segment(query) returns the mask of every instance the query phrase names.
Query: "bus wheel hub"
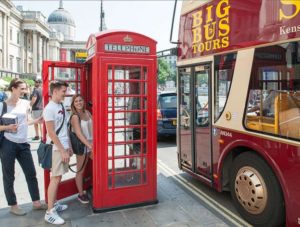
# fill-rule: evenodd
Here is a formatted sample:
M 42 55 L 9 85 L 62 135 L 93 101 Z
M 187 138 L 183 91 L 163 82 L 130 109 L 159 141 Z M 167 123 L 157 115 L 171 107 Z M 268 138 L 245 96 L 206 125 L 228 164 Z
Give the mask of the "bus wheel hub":
M 246 211 L 252 214 L 259 214 L 263 212 L 266 206 L 267 200 L 267 189 L 263 178 L 257 170 L 249 166 L 245 166 L 239 170 L 236 176 L 235 183 L 235 190 L 236 196 L 241 205 L 243 206 Z

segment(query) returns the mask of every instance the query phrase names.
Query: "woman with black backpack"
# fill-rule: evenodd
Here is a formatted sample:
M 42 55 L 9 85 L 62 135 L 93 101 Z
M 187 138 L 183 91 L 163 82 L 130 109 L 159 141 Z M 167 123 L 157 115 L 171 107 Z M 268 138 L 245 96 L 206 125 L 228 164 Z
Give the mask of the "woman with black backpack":
M 70 121 L 71 127 L 73 131 L 84 146 L 82 151 L 79 152 L 83 155 L 76 154 L 77 164 L 77 171 L 75 179 L 78 191 L 79 191 L 78 200 L 82 203 L 89 203 L 89 200 L 87 196 L 83 191 L 83 175 L 87 161 L 87 157 L 92 158 L 92 116 L 90 112 L 86 110 L 84 98 L 78 94 L 72 97 L 71 106 L 72 116 L 71 114 Z
M 32 121 L 28 121 L 28 117 L 30 105 L 28 100 L 21 99 L 27 88 L 26 84 L 22 79 L 14 78 L 7 89 L 11 92 L 11 96 L 4 102 L 0 106 L 0 114 L 3 110 L 8 114 L 4 114 L 1 118 L 0 130 L 2 138 L 0 145 L 0 157 L 2 166 L 4 191 L 8 204 L 10 207 L 10 212 L 16 215 L 25 215 L 27 212 L 18 206 L 14 189 L 15 169 L 15 160 L 18 161 L 25 175 L 28 187 L 33 203 L 33 209 L 36 210 L 47 209 L 47 205 L 40 202 L 40 198 L 38 185 L 35 168 L 29 144 L 28 144 L 27 139 L 28 125 L 40 122 L 43 119 L 37 119 Z M 7 125 L 3 124 L 6 122 L 11 122 Z

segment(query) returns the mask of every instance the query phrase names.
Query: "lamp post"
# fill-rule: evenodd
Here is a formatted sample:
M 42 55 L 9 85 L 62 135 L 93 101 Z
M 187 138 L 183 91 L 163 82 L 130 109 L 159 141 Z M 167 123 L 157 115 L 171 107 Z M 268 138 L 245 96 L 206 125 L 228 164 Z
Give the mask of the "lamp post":
M 102 23 L 103 17 L 103 0 L 99 0 L 101 1 L 100 16 L 100 31 L 104 30 L 103 29 L 103 21 Z

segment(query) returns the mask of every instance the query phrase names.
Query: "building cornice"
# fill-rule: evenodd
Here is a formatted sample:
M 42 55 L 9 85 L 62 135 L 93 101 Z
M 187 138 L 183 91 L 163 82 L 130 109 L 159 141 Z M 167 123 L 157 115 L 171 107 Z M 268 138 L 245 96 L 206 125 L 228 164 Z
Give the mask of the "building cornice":
M 14 5 L 11 0 L 1 0 L 1 4 L 2 3 L 8 7 L 10 9 L 14 7 Z
M 86 50 L 86 42 L 84 41 L 63 41 L 62 43 L 61 41 L 61 46 L 62 48 L 71 49 Z
M 82 44 L 86 44 L 86 41 L 76 41 L 69 40 L 61 42 L 64 44 L 80 44 L 78 45 Z
M 23 19 L 21 12 L 19 11 L 14 7 L 13 7 L 10 12 L 10 16 L 13 17 L 19 21 L 22 21 Z
M 1 0 L 2 5 L 1 3 L 0 6 L 0 12 L 2 12 L 8 16 L 10 15 L 10 11 L 13 6 L 14 5 L 10 4 L 7 0 Z

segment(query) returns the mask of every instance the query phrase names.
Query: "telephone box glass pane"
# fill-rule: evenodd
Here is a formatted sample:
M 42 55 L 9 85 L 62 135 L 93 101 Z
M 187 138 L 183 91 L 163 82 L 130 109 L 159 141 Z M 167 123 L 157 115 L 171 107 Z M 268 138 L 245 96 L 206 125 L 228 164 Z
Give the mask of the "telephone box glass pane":
M 141 158 L 139 157 L 134 157 L 132 158 L 116 158 L 114 161 L 114 168 L 115 172 L 119 172 L 131 170 L 137 170 L 141 169 Z
M 114 77 L 115 80 L 127 80 L 131 79 L 140 80 L 141 78 L 141 67 L 137 66 L 115 66 Z
M 147 165 L 146 163 L 147 159 L 143 156 L 146 154 L 146 134 L 147 88 L 147 84 L 145 78 L 147 78 L 147 68 L 138 66 L 108 66 L 108 73 L 108 139 L 108 169 L 109 173 L 108 180 L 109 188 L 122 187 L 140 184 L 145 182 L 146 177 L 144 171 Z
M 80 70 L 79 70 L 75 68 L 56 67 L 55 67 L 50 68 L 53 70 L 49 71 L 49 74 L 51 81 L 52 79 L 57 80 L 62 80 L 67 81 L 78 80 L 78 75 L 80 74 Z M 54 78 L 51 78 L 52 74 L 53 72 Z M 79 77 L 80 79 L 80 76 Z
M 114 156 L 117 157 L 122 156 L 126 156 L 130 155 L 130 148 L 129 144 L 123 144 L 119 145 L 115 144 L 116 145 L 109 145 L 108 150 L 108 157 L 111 158 L 112 156 L 112 149 L 114 146 Z
M 116 174 L 115 177 L 115 187 L 123 187 L 137 185 L 141 184 L 141 173 L 139 172 L 134 172 L 132 173 Z

